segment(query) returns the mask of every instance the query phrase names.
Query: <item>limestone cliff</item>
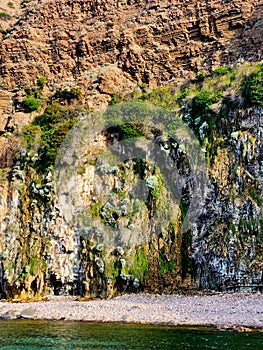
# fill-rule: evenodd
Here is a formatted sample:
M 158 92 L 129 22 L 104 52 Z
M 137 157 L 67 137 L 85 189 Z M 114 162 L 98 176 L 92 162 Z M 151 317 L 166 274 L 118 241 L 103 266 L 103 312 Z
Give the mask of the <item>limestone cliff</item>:
M 253 65 L 262 59 L 262 17 L 263 5 L 261 1 L 145 1 L 109 1 L 34 0 L 30 1 L 1 1 L 0 8 L 1 41 L 0 46 L 0 134 L 0 298 L 40 298 L 51 293 L 68 293 L 89 297 L 109 297 L 125 291 L 175 291 L 180 289 L 233 290 L 239 289 L 260 290 L 263 284 L 262 189 L 262 120 L 263 116 L 262 65 Z M 111 125 L 103 125 L 102 116 L 111 120 Z

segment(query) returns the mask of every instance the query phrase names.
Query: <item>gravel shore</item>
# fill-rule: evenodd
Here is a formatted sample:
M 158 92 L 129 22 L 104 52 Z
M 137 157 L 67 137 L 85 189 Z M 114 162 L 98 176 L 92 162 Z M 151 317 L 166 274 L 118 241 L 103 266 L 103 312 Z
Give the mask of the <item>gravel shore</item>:
M 48 301 L 42 301 L 30 303 L 20 303 L 0 302 L 0 318 L 5 319 L 25 318 L 30 319 L 82 321 L 139 323 L 153 324 L 204 326 L 213 326 L 219 328 L 231 328 L 239 330 L 254 329 L 258 329 L 263 330 L 263 294 L 258 293 L 254 294 L 237 293 L 233 294 L 226 294 L 225 293 L 212 295 L 161 295 L 139 294 L 129 294 L 120 296 L 107 300 L 78 301 L 75 297 L 51 296 Z

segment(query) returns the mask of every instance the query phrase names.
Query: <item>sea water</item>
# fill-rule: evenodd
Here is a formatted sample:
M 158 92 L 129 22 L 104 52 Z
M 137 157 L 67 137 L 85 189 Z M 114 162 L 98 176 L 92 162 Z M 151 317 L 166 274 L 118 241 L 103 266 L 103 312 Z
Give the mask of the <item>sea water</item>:
M 259 332 L 244 332 L 222 331 L 215 330 L 211 328 L 185 328 L 164 326 L 134 325 L 118 323 L 93 323 L 81 322 L 47 321 L 11 320 L 9 321 L 0 321 L 0 349 L 24 350 L 69 349 L 125 350 L 142 349 L 178 350 L 199 349 L 254 350 L 259 350 L 263 349 L 263 333 Z

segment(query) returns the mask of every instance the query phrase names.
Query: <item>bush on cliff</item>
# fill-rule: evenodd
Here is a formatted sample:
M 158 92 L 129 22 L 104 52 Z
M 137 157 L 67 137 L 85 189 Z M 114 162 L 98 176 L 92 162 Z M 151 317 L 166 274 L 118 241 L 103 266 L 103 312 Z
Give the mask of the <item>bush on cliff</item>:
M 41 104 L 41 99 L 36 98 L 31 96 L 27 96 L 29 97 L 24 98 L 22 102 L 22 104 L 26 111 L 29 112 L 37 111 L 39 108 Z
M 259 64 L 256 68 L 257 68 L 255 72 L 252 73 L 252 74 L 245 78 L 244 84 L 244 88 L 243 97 L 245 98 L 246 102 L 249 106 L 255 105 L 259 105 L 263 108 L 263 65 Z
M 24 138 L 29 149 L 35 148 L 35 138 L 32 136 L 38 134 L 38 159 L 36 162 L 36 167 L 39 172 L 44 173 L 49 166 L 54 165 L 59 148 L 64 139 L 77 120 L 78 110 L 62 106 L 58 103 L 54 103 L 47 107 L 42 115 L 36 117 L 32 123 L 26 127 L 24 134 Z

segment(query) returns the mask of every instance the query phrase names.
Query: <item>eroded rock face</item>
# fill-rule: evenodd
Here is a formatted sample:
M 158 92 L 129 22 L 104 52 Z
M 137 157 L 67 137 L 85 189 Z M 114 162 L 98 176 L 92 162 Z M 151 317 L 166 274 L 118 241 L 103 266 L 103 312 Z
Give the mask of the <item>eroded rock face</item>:
M 164 152 L 171 155 L 181 176 L 182 201 L 173 201 L 158 172 L 151 163 L 121 162 L 116 165 L 97 166 L 97 159 L 109 146 L 110 135 L 100 134 L 88 139 L 85 151 L 81 156 L 84 162 L 75 168 L 74 187 L 70 193 L 61 182 L 62 195 L 58 196 L 54 184 L 53 169 L 42 175 L 36 169 L 37 149 L 27 150 L 20 137 L 22 126 L 33 120 L 34 116 L 18 109 L 25 95 L 24 88 L 37 87 L 37 79 L 43 75 L 48 80 L 42 95 L 47 98 L 58 89 L 79 86 L 82 91 L 82 102 L 92 110 L 103 109 L 116 91 L 127 94 L 143 82 L 151 87 L 175 83 L 224 64 L 229 65 L 244 61 L 257 61 L 262 60 L 261 1 L 188 1 L 183 3 L 179 1 L 74 1 L 40 0 L 27 3 L 20 9 L 20 1 L 14 1 L 16 7 L 10 12 L 12 18 L 0 18 L 2 30 L 0 73 L 1 148 L 0 199 L 0 298 L 40 298 L 45 295 L 68 293 L 91 297 L 109 297 L 124 291 L 173 291 L 179 288 L 201 288 L 211 290 L 230 290 L 238 288 L 259 290 L 263 282 L 261 198 L 262 194 L 262 109 L 256 108 L 241 110 L 237 109 L 221 119 L 218 134 L 222 133 L 223 141 L 216 149 L 202 190 L 205 203 L 201 201 L 201 213 L 190 230 L 184 231 L 182 226 L 189 204 L 193 199 L 192 175 L 189 163 L 184 155 L 185 147 L 162 138 L 158 141 Z M 75 224 L 65 209 L 77 199 L 77 203 L 86 203 L 87 222 L 78 214 Z M 138 180 L 143 180 L 146 197 L 139 201 L 134 199 L 134 188 Z M 117 228 L 122 233 L 115 243 L 99 240 L 105 233 L 110 237 L 111 228 Z M 8 11 L 8 3 L 4 1 L 3 11 Z
M 262 150 L 262 122 L 263 112 L 262 108 L 253 108 L 246 110 L 237 110 L 222 121 L 221 130 L 229 127 L 228 131 L 231 136 L 226 141 L 223 147 L 218 147 L 213 163 L 210 168 L 209 175 L 207 202 L 199 219 L 198 228 L 198 235 L 194 243 L 195 258 L 198 265 L 200 284 L 203 288 L 214 288 L 236 290 L 241 286 L 245 291 L 255 287 L 261 288 L 263 275 L 262 244 Z
M 223 64 L 231 64 L 239 60 L 260 61 L 262 54 L 262 36 L 260 30 L 262 7 L 261 1 L 188 1 L 183 3 L 179 1 L 61 1 L 52 0 L 48 1 L 32 1 L 25 6 L 21 15 L 13 26 L 10 34 L 6 35 L 1 44 L 1 87 L 8 89 L 28 87 L 35 83 L 37 78 L 42 75 L 47 77 L 50 88 L 60 84 L 80 84 L 86 91 L 95 90 L 108 94 L 113 90 L 100 87 L 100 76 L 95 74 L 98 67 L 114 64 L 121 72 L 117 81 L 123 77 L 137 83 L 146 83 L 154 86 L 192 76 L 201 70 L 206 71 Z M 115 84 L 115 90 L 124 87 L 126 82 Z M 96 76 L 95 82 L 92 76 Z
M 109 297 L 124 291 L 137 291 L 145 288 L 150 291 L 165 290 L 174 290 L 182 281 L 182 256 L 180 250 L 182 239 L 180 231 L 181 220 L 179 205 L 173 202 L 162 181 L 161 174 L 151 162 L 137 161 L 120 162 L 113 166 L 106 162 L 95 165 L 101 153 L 107 150 L 110 135 L 94 135 L 94 139 L 88 138 L 83 154 L 79 154 L 82 163 L 74 165 L 74 174 L 69 166 L 65 166 L 65 171 L 58 165 L 61 175 L 55 192 L 54 181 L 51 172 L 43 177 L 36 176 L 33 153 L 20 154 L 10 174 L 9 188 L 3 197 L 8 197 L 8 203 L 2 205 L 1 220 L 3 224 L 1 232 L 1 296 L 12 298 L 39 298 L 47 294 L 75 294 L 88 297 Z M 61 160 L 62 164 L 73 159 L 67 156 Z
M 159 149 L 172 159 L 174 168 L 180 174 L 179 178 L 181 193 L 178 201 L 171 197 L 160 173 L 152 162 L 142 161 L 126 160 L 111 164 L 109 156 L 100 158 L 111 147 L 113 140 L 118 141 L 118 132 L 102 133 L 85 139 L 84 147 L 79 148 L 73 142 L 71 149 L 64 151 L 57 165 L 60 179 L 55 181 L 51 172 L 43 176 L 36 173 L 35 164 L 37 153 L 24 151 L 18 155 L 15 164 L 9 172 L 9 179 L 3 179 L 1 186 L 1 247 L 0 290 L 2 297 L 21 298 L 39 298 L 48 294 L 73 294 L 88 297 L 110 297 L 124 291 L 173 291 L 183 288 L 199 288 L 207 290 L 260 290 L 262 283 L 262 213 L 261 209 L 262 183 L 261 145 L 262 141 L 261 123 L 263 112 L 259 107 L 245 110 L 237 110 L 221 120 L 221 132 L 227 131 L 232 136 L 218 146 L 212 162 L 208 168 L 207 178 L 198 191 L 203 192 L 199 200 L 193 186 L 193 173 L 185 152 L 185 146 L 153 134 Z M 200 212 L 187 230 L 182 225 L 189 206 L 194 200 Z M 129 144 L 119 146 L 121 154 L 129 154 Z M 145 145 L 141 140 L 138 144 L 139 149 Z M 150 131 L 145 133 L 149 141 Z
M 16 0 L 12 9 L 5 0 L 2 6 L 3 11 L 12 17 L 0 17 L 0 25 L 3 29 L 0 50 L 1 59 L 0 68 L 0 88 L 4 94 L 12 93 L 0 109 L 3 120 L 0 124 L 3 129 L 10 114 L 22 113 L 16 101 L 22 101 L 26 88 L 35 88 L 39 77 L 44 76 L 48 79 L 43 98 L 47 98 L 58 89 L 78 86 L 83 92 L 81 101 L 94 110 L 107 105 L 113 93 L 120 92 L 127 94 L 140 84 L 146 84 L 152 87 L 176 83 L 223 65 L 229 65 L 245 61 L 255 62 L 262 60 L 262 37 L 261 29 L 262 1 L 201 1 L 194 0 L 181 3 L 181 1 L 97 1 L 35 0 L 28 2 Z M 19 125 L 19 119 L 14 125 Z M 26 114 L 23 119 L 28 120 Z

